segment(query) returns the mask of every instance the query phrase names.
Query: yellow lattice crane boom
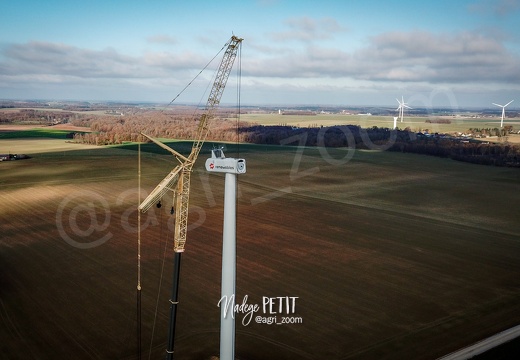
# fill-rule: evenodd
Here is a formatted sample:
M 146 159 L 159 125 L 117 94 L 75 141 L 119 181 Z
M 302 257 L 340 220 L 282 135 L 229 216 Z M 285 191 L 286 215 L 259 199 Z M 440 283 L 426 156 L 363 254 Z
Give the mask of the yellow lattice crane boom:
M 175 334 L 176 313 L 178 302 L 178 295 L 181 255 L 184 251 L 186 240 L 188 221 L 190 186 L 190 176 L 195 162 L 201 150 L 208 133 L 208 122 L 213 116 L 219 104 L 225 87 L 240 46 L 243 39 L 234 36 L 224 45 L 226 49 L 217 71 L 213 85 L 205 108 L 200 120 L 190 154 L 187 157 L 172 149 L 159 141 L 144 134 L 143 135 L 161 147 L 172 153 L 179 163 L 176 167 L 175 166 L 138 207 L 140 213 L 144 213 L 154 204 L 160 201 L 164 194 L 168 191 L 174 191 L 175 199 L 175 209 L 174 252 L 173 284 L 170 302 L 170 322 L 166 360 L 173 360 L 173 353 Z
M 179 163 L 157 186 L 143 202 L 139 206 L 139 211 L 146 212 L 151 206 L 159 201 L 167 191 L 175 191 L 175 202 L 174 206 L 176 211 L 174 241 L 174 252 L 183 252 L 185 245 L 187 232 L 190 188 L 190 177 L 193 166 L 200 152 L 208 133 L 208 122 L 213 116 L 220 102 L 223 93 L 240 45 L 243 39 L 232 36 L 228 43 L 222 59 L 217 71 L 214 82 L 203 113 L 201 117 L 191 151 L 188 157 L 186 157 L 162 143 L 144 134 L 143 135 L 171 153 L 175 156 Z

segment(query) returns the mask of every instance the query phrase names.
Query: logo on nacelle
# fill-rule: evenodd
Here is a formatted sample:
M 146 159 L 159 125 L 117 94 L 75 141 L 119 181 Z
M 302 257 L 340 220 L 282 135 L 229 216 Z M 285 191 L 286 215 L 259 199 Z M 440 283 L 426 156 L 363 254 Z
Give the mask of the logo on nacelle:
M 239 174 L 244 174 L 246 171 L 246 165 L 244 159 L 225 158 L 211 158 L 206 160 L 206 170 L 212 172 L 219 172 Z

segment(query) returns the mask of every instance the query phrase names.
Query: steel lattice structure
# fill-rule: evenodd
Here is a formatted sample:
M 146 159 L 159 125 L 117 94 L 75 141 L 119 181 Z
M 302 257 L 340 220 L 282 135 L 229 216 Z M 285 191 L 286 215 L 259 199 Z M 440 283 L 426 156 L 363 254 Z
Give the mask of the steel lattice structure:
M 228 43 L 222 59 L 217 71 L 213 85 L 197 129 L 197 134 L 195 139 L 189 156 L 186 157 L 156 140 L 144 134 L 142 134 L 160 146 L 171 152 L 180 163 L 163 179 L 143 202 L 139 206 L 139 210 L 144 213 L 154 204 L 158 202 L 167 191 L 175 191 L 175 209 L 176 211 L 174 241 L 174 252 L 183 252 L 185 247 L 187 232 L 189 205 L 190 183 L 190 176 L 195 162 L 200 152 L 209 131 L 208 122 L 213 116 L 219 104 L 236 57 L 240 45 L 243 39 L 233 36 Z

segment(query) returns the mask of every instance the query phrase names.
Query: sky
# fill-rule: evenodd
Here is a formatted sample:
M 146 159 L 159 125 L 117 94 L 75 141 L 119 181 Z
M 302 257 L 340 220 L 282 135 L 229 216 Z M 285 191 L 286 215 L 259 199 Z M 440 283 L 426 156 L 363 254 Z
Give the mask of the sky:
M 433 1 L 319 0 L 221 0 L 217 1 L 131 0 L 120 1 L 94 0 L 77 1 L 63 0 L 0 0 L 0 99 L 32 99 L 55 100 L 169 102 L 195 78 L 194 82 L 176 99 L 177 103 L 203 103 L 215 69 L 221 56 L 219 52 L 232 35 L 244 38 L 239 55 L 221 103 L 249 105 L 297 105 L 350 106 L 365 105 L 398 106 L 396 99 L 403 97 L 408 105 L 419 107 L 493 107 L 492 103 L 504 104 L 514 99 L 509 108 L 520 108 L 520 0 L 437 0 Z M 208 70 L 197 76 L 209 62 Z

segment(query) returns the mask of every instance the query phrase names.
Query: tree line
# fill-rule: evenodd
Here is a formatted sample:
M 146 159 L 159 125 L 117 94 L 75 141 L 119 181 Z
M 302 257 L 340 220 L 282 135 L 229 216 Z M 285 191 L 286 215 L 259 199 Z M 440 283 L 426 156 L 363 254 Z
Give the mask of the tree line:
M 0 112 L 0 123 L 5 124 L 16 124 L 39 125 L 51 125 L 59 123 L 65 123 L 79 116 L 71 112 L 42 110 L 28 109 L 23 109 L 16 111 Z
M 467 140 L 438 135 L 428 136 L 405 130 L 374 127 L 370 128 L 363 128 L 353 125 L 298 129 L 286 126 L 262 126 L 256 125 L 240 129 L 246 136 L 246 141 L 259 144 L 285 144 L 289 145 L 291 141 L 295 144 L 309 146 L 342 147 L 403 152 L 450 158 L 455 160 L 488 165 L 515 167 L 520 167 L 520 146 L 503 143 L 493 143 L 474 140 Z
M 91 132 L 78 133 L 74 134 L 74 142 L 99 145 L 117 145 L 125 142 L 148 141 L 141 135 L 141 131 L 149 136 L 156 138 L 162 138 L 194 140 L 196 136 L 200 118 L 192 114 L 174 114 L 170 112 L 156 111 L 149 111 L 144 114 L 138 113 L 121 116 L 105 116 L 83 117 L 71 121 L 72 125 L 89 128 Z M 241 126 L 245 126 L 245 123 L 239 124 L 229 114 L 228 117 L 211 119 L 211 128 L 206 139 L 214 141 L 244 141 L 246 135 L 242 135 L 236 130 Z
M 210 130 L 206 139 L 210 141 L 235 142 L 274 145 L 294 145 L 372 149 L 414 153 L 451 158 L 456 160 L 488 165 L 520 167 L 520 147 L 503 143 L 487 143 L 476 141 L 462 140 L 445 136 L 427 136 L 413 132 L 408 129 L 370 128 L 362 128 L 356 125 L 298 128 L 280 125 L 276 126 L 267 126 L 237 121 L 235 114 L 221 113 L 219 117 L 211 119 Z M 121 117 L 108 116 L 83 117 L 72 120 L 73 125 L 89 127 L 91 131 L 74 135 L 74 142 L 101 145 L 111 145 L 131 141 L 147 141 L 139 134 L 143 131 L 151 137 L 191 140 L 195 139 L 200 118 L 191 114 L 174 114 L 167 112 L 156 111 L 143 114 L 126 115 Z
M 501 128 L 470 128 L 468 131 L 471 135 L 476 137 L 497 136 L 506 136 L 511 133 L 513 133 L 513 126 L 511 125 L 505 125 Z

